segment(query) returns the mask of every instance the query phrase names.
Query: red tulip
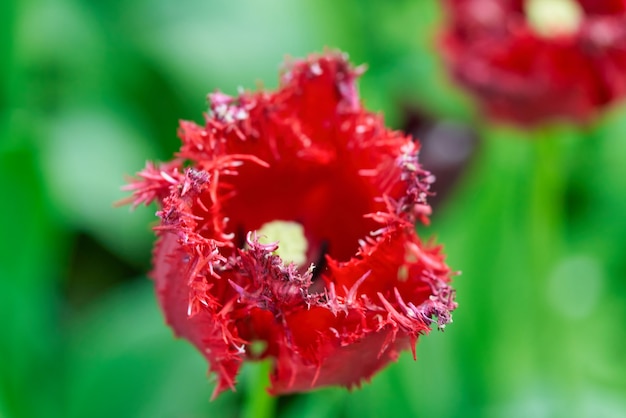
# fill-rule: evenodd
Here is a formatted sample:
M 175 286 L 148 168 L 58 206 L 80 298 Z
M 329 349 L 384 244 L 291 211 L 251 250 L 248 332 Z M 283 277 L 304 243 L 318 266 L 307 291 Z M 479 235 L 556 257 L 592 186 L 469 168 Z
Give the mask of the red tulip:
M 563 119 L 582 124 L 592 120 L 600 110 L 626 95 L 626 0 L 445 0 L 447 21 L 442 44 L 446 63 L 456 81 L 472 93 L 492 117 L 528 126 L 555 119 Z
M 210 95 L 210 110 L 203 127 L 183 120 L 180 125 L 181 148 L 173 161 L 160 165 L 149 164 L 128 187 L 134 194 L 135 205 L 157 201 L 160 206 L 153 272 L 160 304 L 174 333 L 192 342 L 203 353 L 219 380 L 214 395 L 233 386 L 243 360 L 272 359 L 271 394 L 303 391 L 326 385 L 356 386 L 407 349 L 413 350 L 419 335 L 427 333 L 434 321 L 441 329 L 451 320 L 450 312 L 455 308 L 454 293 L 448 285 L 451 274 L 438 247 L 420 242 L 413 226 L 417 220 L 427 224 L 430 208 L 426 200 L 433 178 L 418 162 L 419 144 L 403 134 L 385 128 L 381 117 L 362 109 L 355 82 L 363 69 L 351 67 L 344 55 L 331 53 L 288 63 L 281 76 L 281 87 L 276 91 L 243 92 L 236 98 L 218 92 Z

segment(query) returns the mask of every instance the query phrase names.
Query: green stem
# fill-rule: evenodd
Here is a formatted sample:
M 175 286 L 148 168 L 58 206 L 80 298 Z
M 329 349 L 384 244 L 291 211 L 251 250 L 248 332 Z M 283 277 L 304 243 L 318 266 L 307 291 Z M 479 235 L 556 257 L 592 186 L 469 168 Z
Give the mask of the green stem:
M 561 245 L 560 240 L 564 227 L 564 186 L 567 173 L 563 163 L 563 154 L 561 145 L 563 141 L 559 136 L 559 131 L 546 129 L 535 133 L 533 140 L 535 153 L 534 158 L 530 203 L 532 208 L 530 212 L 531 218 L 531 241 L 534 273 L 539 277 L 544 275 L 546 270 L 559 255 Z
M 276 416 L 276 409 L 277 397 L 271 396 L 267 391 L 269 384 L 269 375 L 271 371 L 271 362 L 267 360 L 256 363 L 249 364 L 248 377 L 246 380 L 246 397 L 243 408 L 242 414 L 242 418 L 271 418 Z
M 535 354 L 538 367 L 545 372 L 562 370 L 560 362 L 562 355 L 553 343 L 562 329 L 551 308 L 547 295 L 550 277 L 555 267 L 565 254 L 566 216 L 566 191 L 569 168 L 567 163 L 570 146 L 575 135 L 556 126 L 551 126 L 533 133 L 534 149 L 534 162 L 531 182 L 529 219 L 530 264 L 529 269 L 534 303 L 535 315 L 533 319 L 536 328 L 538 344 Z

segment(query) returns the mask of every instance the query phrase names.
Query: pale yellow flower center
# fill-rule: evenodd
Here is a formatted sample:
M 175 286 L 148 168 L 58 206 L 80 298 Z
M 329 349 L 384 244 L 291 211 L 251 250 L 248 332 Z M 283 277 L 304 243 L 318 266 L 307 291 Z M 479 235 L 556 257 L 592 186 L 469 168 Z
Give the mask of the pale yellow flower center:
M 530 25 L 537 34 L 543 37 L 548 37 L 573 34 L 578 30 L 584 17 L 584 11 L 576 0 L 526 0 L 525 5 L 525 10 L 528 21 Z
M 260 243 L 265 244 L 276 242 L 278 241 L 278 248 L 275 252 L 276 255 L 280 256 L 286 266 L 292 262 L 299 266 L 304 265 L 307 259 L 306 254 L 308 247 L 308 242 L 304 233 L 304 227 L 299 223 L 292 221 L 275 220 L 262 225 L 260 229 L 256 231 Z

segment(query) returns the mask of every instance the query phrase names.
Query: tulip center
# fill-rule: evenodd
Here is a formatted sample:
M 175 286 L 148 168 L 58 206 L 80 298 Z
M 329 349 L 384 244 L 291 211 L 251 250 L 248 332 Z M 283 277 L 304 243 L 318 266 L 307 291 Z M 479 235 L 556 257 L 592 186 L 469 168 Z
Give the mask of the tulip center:
M 276 255 L 280 256 L 286 266 L 292 262 L 298 266 L 304 265 L 307 259 L 308 242 L 304 233 L 304 227 L 299 223 L 293 221 L 275 220 L 264 224 L 256 232 L 260 243 L 265 244 L 278 242 L 278 248 L 275 252 Z
M 576 0 L 527 0 L 525 3 L 525 10 L 528 21 L 533 30 L 540 36 L 548 38 L 556 36 L 570 35 L 578 31 L 584 16 L 584 11 Z

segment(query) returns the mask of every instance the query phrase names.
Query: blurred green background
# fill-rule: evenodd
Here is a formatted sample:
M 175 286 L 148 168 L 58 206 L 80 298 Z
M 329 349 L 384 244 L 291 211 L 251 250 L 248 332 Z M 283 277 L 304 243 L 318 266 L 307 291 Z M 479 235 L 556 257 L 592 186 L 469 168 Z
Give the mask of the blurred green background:
M 353 62 L 370 66 L 359 85 L 367 108 L 383 112 L 390 126 L 417 134 L 424 142 L 423 161 L 438 177 L 433 224 L 419 232 L 444 244 L 450 266 L 464 273 L 454 279 L 460 305 L 445 333 L 435 332 L 419 341 L 417 363 L 407 354 L 359 390 L 328 389 L 277 399 L 276 414 L 282 417 L 378 417 L 383 416 L 460 417 L 625 417 L 626 405 L 626 107 L 613 106 L 593 127 L 578 129 L 561 123 L 528 134 L 482 120 L 471 101 L 449 83 L 437 54 L 436 41 L 442 14 L 435 0 L 358 1 L 142 0 L 97 2 L 85 0 L 5 0 L 0 3 L 0 195 L 0 417 L 253 417 L 263 388 L 254 383 L 258 366 L 245 366 L 237 393 L 226 393 L 209 403 L 213 383 L 206 376 L 206 362 L 187 342 L 174 339 L 162 319 L 148 278 L 155 208 L 114 208 L 112 203 L 126 196 L 120 189 L 125 177 L 141 169 L 147 159 L 167 160 L 178 147 L 177 119 L 201 120 L 207 93 L 217 88 L 232 94 L 237 88 L 276 87 L 278 67 L 286 55 L 299 57 L 330 47 L 348 51 Z

